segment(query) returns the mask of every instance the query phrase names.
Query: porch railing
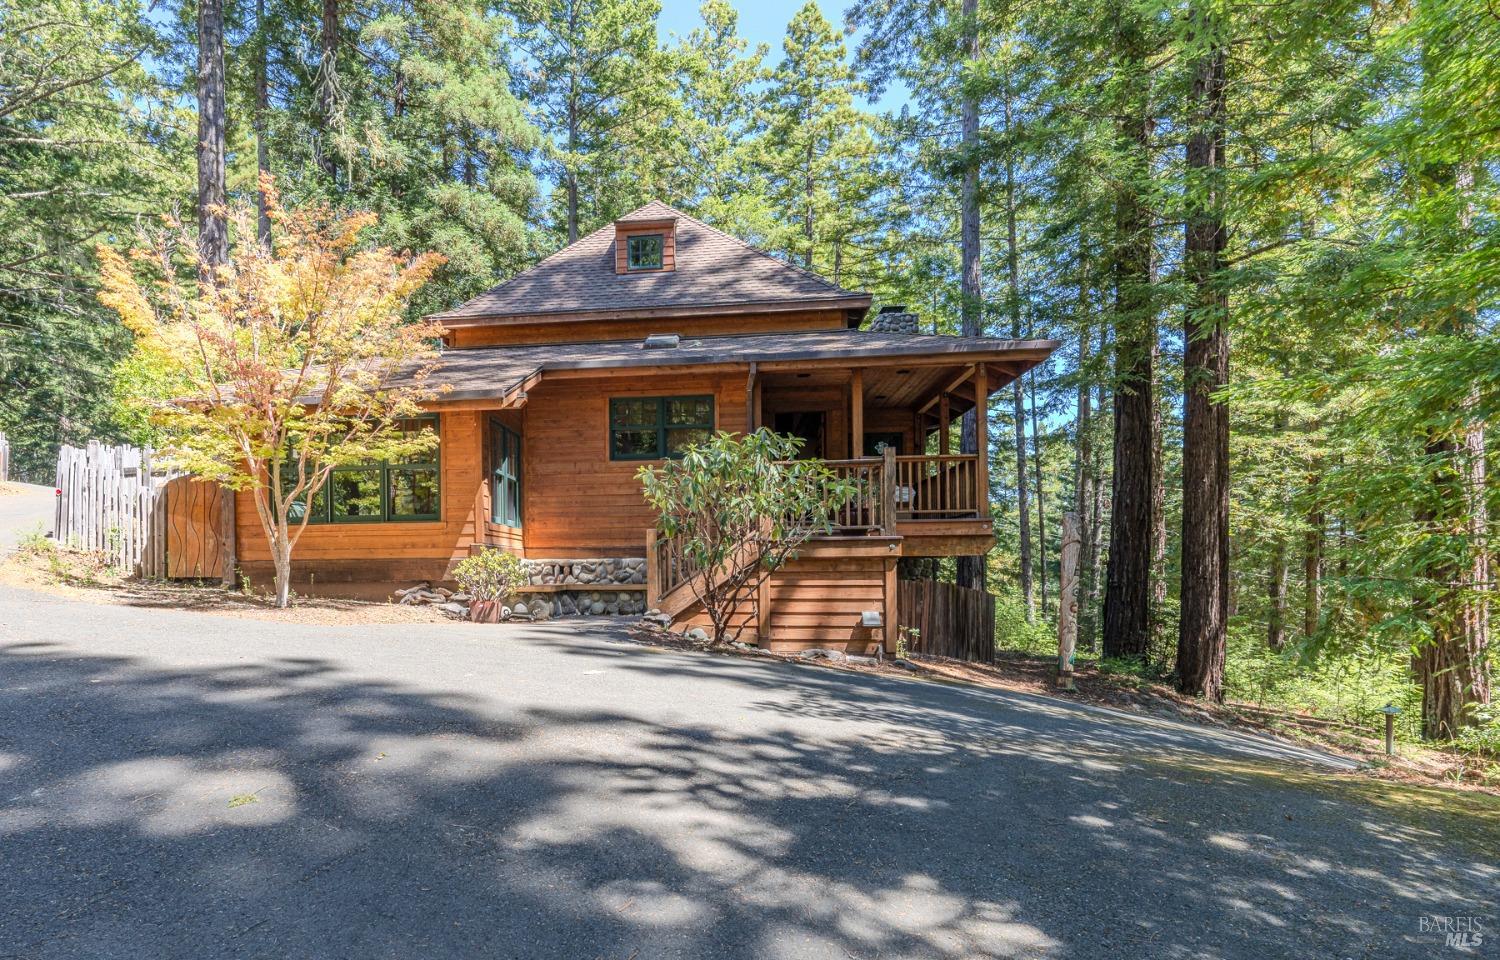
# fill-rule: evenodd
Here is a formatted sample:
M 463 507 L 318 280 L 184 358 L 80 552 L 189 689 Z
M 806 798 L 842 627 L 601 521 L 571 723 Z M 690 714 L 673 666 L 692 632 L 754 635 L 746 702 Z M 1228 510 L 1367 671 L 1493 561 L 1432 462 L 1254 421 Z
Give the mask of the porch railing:
M 914 519 L 959 519 L 979 516 L 978 454 L 899 456 L 895 458 L 895 510 L 898 517 Z
M 853 484 L 857 493 L 835 511 L 829 522 L 833 533 L 842 535 L 882 533 L 894 534 L 898 519 L 964 519 L 981 517 L 977 454 L 895 456 L 888 451 L 884 456 L 824 461 L 824 465 L 840 478 Z M 648 531 L 648 602 L 654 603 L 703 571 L 684 550 L 681 539 L 664 537 L 655 529 Z
M 887 521 L 891 518 L 888 501 L 886 464 L 883 458 L 861 458 L 857 459 L 822 461 L 824 465 L 840 480 L 852 485 L 856 493 L 833 512 L 829 520 L 834 531 L 840 533 L 885 530 Z
M 648 603 L 654 605 L 657 601 L 694 577 L 700 572 L 700 567 L 683 549 L 682 537 L 668 537 L 651 528 L 648 532 Z

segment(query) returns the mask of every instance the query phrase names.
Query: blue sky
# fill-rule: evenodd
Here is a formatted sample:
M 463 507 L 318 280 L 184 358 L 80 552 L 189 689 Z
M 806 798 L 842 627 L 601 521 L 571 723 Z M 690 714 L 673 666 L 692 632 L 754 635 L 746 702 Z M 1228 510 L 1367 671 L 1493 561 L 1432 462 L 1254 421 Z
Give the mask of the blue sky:
M 738 31 L 752 46 L 763 42 L 771 48 L 766 63 L 774 67 L 782 59 L 782 45 L 787 25 L 807 0 L 733 0 L 733 5 L 739 14 Z M 670 42 L 670 35 L 684 36 L 701 23 L 698 12 L 701 0 L 661 0 L 662 6 L 658 29 L 662 43 Z M 849 4 L 831 0 L 820 0 L 819 7 L 825 18 L 838 29 L 843 30 L 846 10 Z M 898 85 L 894 85 L 874 106 L 880 110 L 897 110 L 907 99 Z M 846 47 L 852 57 L 858 36 L 845 38 Z

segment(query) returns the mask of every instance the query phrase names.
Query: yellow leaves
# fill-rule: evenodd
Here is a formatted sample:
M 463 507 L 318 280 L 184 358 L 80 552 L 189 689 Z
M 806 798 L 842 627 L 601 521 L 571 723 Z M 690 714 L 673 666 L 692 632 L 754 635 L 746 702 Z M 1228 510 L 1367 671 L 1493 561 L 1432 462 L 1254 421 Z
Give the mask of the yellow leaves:
M 400 419 L 414 415 L 431 392 L 424 379 L 437 357 L 432 342 L 443 332 L 440 324 L 406 319 L 408 300 L 444 262 L 437 254 L 408 255 L 359 245 L 376 218 L 370 213 L 343 214 L 321 203 L 293 210 L 283 207 L 272 179 L 263 178 L 273 232 L 269 246 L 256 240 L 256 210 L 246 202 L 227 209 L 233 242 L 229 262 L 209 268 L 200 257 L 191 233 L 172 222 L 140 237 L 135 252 L 99 249 L 101 302 L 117 312 L 136 336 L 136 356 L 121 368 L 122 394 L 132 397 L 166 436 L 168 445 L 192 471 L 243 487 L 264 487 L 264 462 L 288 457 L 323 463 L 348 462 L 392 449 L 419 452 L 438 442 L 434 436 L 406 436 L 399 428 Z
M 100 263 L 100 302 L 118 313 L 124 325 L 138 337 L 151 337 L 156 329 L 156 313 L 136 282 L 129 262 L 116 251 L 106 245 L 98 245 L 97 252 Z

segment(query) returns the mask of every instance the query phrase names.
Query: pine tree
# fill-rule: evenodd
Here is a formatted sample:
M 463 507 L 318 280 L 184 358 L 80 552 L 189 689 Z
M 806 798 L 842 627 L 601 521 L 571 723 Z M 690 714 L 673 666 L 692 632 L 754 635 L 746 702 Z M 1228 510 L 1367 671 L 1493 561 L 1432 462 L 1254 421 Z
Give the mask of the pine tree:
M 678 178 L 683 185 L 679 200 L 686 210 L 732 234 L 754 242 L 764 242 L 773 231 L 774 216 L 755 149 L 763 104 L 762 84 L 770 75 L 763 64 L 769 48 L 763 44 L 752 48 L 737 32 L 738 14 L 726 0 L 706 0 L 699 9 L 704 25 L 691 31 L 673 51 L 679 115 L 677 126 L 682 145 Z
M 788 26 L 783 59 L 774 72 L 765 110 L 765 131 L 759 149 L 773 206 L 782 219 L 771 241 L 772 248 L 805 267 L 830 276 L 855 226 L 851 217 L 866 192 L 853 181 L 873 164 L 875 148 L 869 120 L 855 107 L 854 99 L 866 89 L 846 62 L 847 52 L 840 38 L 813 2 L 800 9 Z
M 112 402 L 111 368 L 129 349 L 129 336 L 106 316 L 95 298 L 93 245 L 104 237 L 126 233 L 139 218 L 150 218 L 193 195 L 192 117 L 145 64 L 169 54 L 168 46 L 134 0 L 13 0 L 0 10 L 0 170 L 0 339 L 0 427 L 12 445 L 14 476 L 50 483 L 58 444 L 117 438 L 125 427 Z
M 517 44 L 526 57 L 517 90 L 528 102 L 536 123 L 551 143 L 547 165 L 560 186 L 556 196 L 558 232 L 569 242 L 659 193 L 672 153 L 661 148 L 670 141 L 672 111 L 667 57 L 658 49 L 655 30 L 660 7 L 657 0 L 517 0 L 508 7 L 520 28 Z

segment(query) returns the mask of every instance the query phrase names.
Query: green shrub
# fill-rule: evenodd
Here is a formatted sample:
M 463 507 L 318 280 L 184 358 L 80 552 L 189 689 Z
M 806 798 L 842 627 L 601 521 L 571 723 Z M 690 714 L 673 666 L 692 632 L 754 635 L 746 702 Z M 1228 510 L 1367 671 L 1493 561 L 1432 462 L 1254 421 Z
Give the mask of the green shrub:
M 23 555 L 49 559 L 55 556 L 58 551 L 57 543 L 43 532 L 42 528 L 39 523 L 35 528 L 21 535 L 17 542 L 17 551 Z
M 522 560 L 514 555 L 500 550 L 488 549 L 460 561 L 453 574 L 463 590 L 476 600 L 485 601 L 504 601 L 516 592 L 518 588 L 527 582 Z
M 1003 594 L 995 596 L 995 643 L 997 649 L 1019 651 L 1028 653 L 1057 655 L 1057 638 L 1055 624 L 1048 619 L 1040 616 L 1033 622 L 1027 622 L 1024 602 L 1017 596 Z

